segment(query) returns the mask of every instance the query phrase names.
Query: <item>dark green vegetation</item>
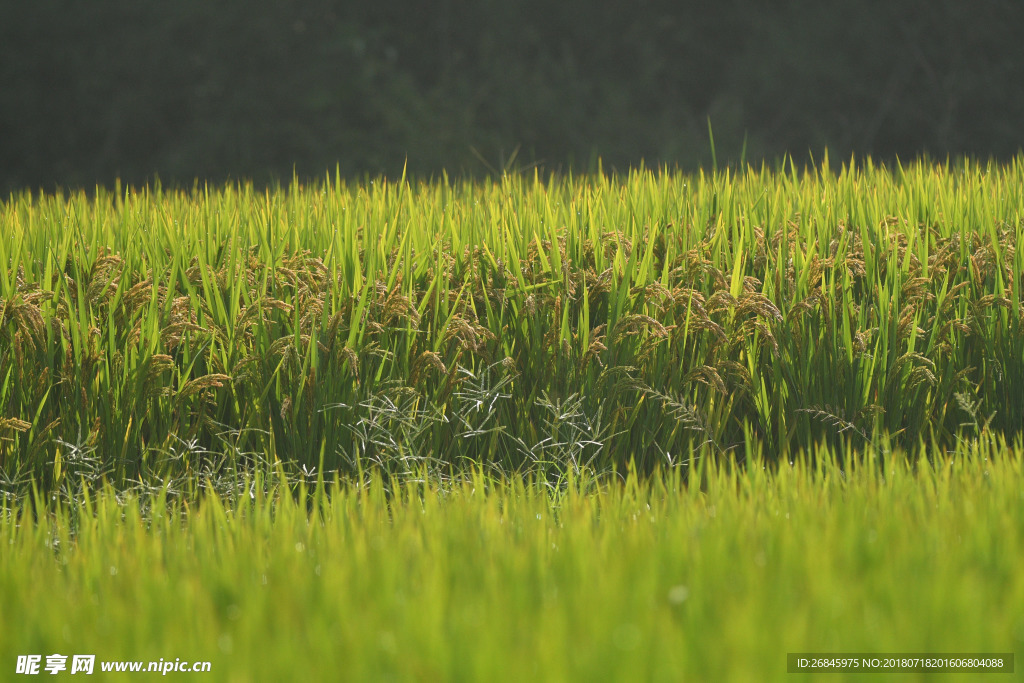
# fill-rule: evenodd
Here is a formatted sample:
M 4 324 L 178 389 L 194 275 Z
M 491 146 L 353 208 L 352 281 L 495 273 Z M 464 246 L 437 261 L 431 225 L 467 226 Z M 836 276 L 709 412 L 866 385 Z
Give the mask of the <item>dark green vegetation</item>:
M 586 471 L 649 471 L 681 462 L 691 453 L 743 457 L 742 442 L 753 442 L 771 462 L 825 441 L 847 449 L 896 446 L 915 457 L 922 443 L 937 452 L 988 432 L 1011 440 L 1020 437 L 1024 407 L 1024 335 L 1020 296 L 1024 256 L 1017 249 L 1024 226 L 1024 167 L 1020 158 L 1008 166 L 857 168 L 684 175 L 640 171 L 625 177 L 504 178 L 499 182 L 413 184 L 380 180 L 355 186 L 336 180 L 261 193 L 246 185 L 185 193 L 159 190 L 10 198 L 0 218 L 0 457 L 4 491 L 17 492 L 31 479 L 43 490 L 72 492 L 103 477 L 118 487 L 163 484 L 178 492 L 205 484 L 234 487 L 245 473 L 273 463 L 302 478 L 375 469 L 391 474 L 423 472 L 444 476 L 478 465 L 504 474 L 528 470 L 552 479 Z
M 546 170 L 588 170 L 596 154 L 622 171 L 645 158 L 650 165 L 679 163 L 686 170 L 711 164 L 706 124 L 710 116 L 720 153 L 738 157 L 744 145 L 750 161 L 829 148 L 841 159 L 854 152 L 888 160 L 922 153 L 1008 157 L 1021 150 L 1020 121 L 1024 119 L 1023 4 L 1017 0 L 853 0 L 825 3 L 812 0 L 696 2 L 657 0 L 638 2 L 459 0 L 371 3 L 330 0 L 178 0 L 174 3 L 133 0 L 0 2 L 0 190 L 112 184 L 117 176 L 138 186 L 159 177 L 190 187 L 193 179 L 270 178 L 310 177 L 339 164 L 342 175 L 400 173 L 405 159 L 416 175 L 448 171 L 481 174 L 504 165 L 541 163 Z

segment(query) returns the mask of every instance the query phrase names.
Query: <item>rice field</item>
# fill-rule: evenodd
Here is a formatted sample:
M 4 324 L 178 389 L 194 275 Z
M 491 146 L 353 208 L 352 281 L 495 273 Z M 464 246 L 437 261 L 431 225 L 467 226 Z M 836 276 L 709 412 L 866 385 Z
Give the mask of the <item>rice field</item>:
M 852 160 L 839 171 L 787 166 L 693 175 L 640 169 L 625 176 L 507 176 L 488 182 L 338 179 L 260 191 L 247 184 L 184 191 L 149 188 L 10 197 L 0 208 L 0 449 L 5 491 L 14 494 L 28 482 L 67 495 L 90 482 L 169 487 L 187 494 L 206 479 L 224 481 L 277 462 L 300 479 L 377 469 L 388 476 L 425 468 L 441 476 L 478 464 L 499 473 L 541 472 L 554 481 L 573 471 L 669 467 L 695 452 L 730 458 L 755 441 L 772 461 L 824 444 L 860 449 L 885 442 L 914 455 L 923 447 L 945 450 L 989 432 L 1011 440 L 1021 433 L 1024 398 L 1024 348 L 1019 297 L 1024 256 L 1016 250 L 1024 225 L 1024 157 L 1008 166 L 910 164 L 890 170 Z
M 214 680 L 771 680 L 784 678 L 792 652 L 1012 653 L 1024 640 L 1024 328 L 1021 308 L 1024 156 L 1006 165 L 920 162 L 886 169 L 867 160 L 799 169 L 790 164 L 688 175 L 663 169 L 580 176 L 507 173 L 491 181 L 325 178 L 266 190 L 247 184 L 12 195 L 0 205 L 0 448 L 0 668 L 8 676 L 25 655 L 96 654 L 99 661 L 209 661 Z

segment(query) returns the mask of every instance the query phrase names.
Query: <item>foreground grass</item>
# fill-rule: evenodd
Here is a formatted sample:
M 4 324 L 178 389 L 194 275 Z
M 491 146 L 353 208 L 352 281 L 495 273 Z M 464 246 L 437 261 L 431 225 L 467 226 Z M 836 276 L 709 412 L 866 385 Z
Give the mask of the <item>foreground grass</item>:
M 308 506 L 285 494 L 228 500 L 211 494 L 191 507 L 158 498 L 119 500 L 109 491 L 38 516 L 21 506 L 0 520 L 0 662 L 9 675 L 18 654 L 92 653 L 103 659 L 212 661 L 212 680 L 779 680 L 785 678 L 787 651 L 927 652 L 1020 651 L 1024 638 L 1024 451 L 989 443 L 911 466 L 905 456 L 872 456 L 859 466 L 820 452 L 815 464 L 737 468 L 698 462 L 688 478 L 673 470 L 642 483 L 634 476 L 552 489 L 516 481 L 498 482 L 481 475 L 447 486 L 372 481 L 310 496 Z

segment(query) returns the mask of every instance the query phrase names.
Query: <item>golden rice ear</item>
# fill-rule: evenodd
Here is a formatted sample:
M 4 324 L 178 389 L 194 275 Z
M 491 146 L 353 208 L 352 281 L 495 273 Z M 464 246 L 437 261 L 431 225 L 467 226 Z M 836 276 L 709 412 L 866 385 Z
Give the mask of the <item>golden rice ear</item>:
M 778 322 L 782 322 L 782 314 L 772 301 L 765 296 L 757 292 L 746 292 L 740 296 L 736 306 L 736 315 L 752 314 Z
M 644 314 L 627 314 L 618 320 L 615 325 L 612 332 L 612 339 L 617 340 L 623 337 L 637 335 L 646 329 L 650 335 L 659 338 L 664 338 L 669 336 L 669 330 L 664 325 L 652 317 Z
M 355 379 L 357 387 L 359 383 L 359 358 L 355 350 L 348 346 L 346 346 L 341 349 L 341 354 L 343 358 L 343 363 L 347 364 L 350 372 Z
M 22 433 L 27 431 L 32 428 L 32 423 L 16 418 L 0 418 L 0 432 L 9 430 Z
M 736 308 L 737 301 L 730 293 L 727 287 L 718 289 L 706 302 L 706 308 L 709 315 L 723 311 L 727 311 Z
M 172 357 L 164 354 L 155 354 L 149 358 L 149 366 L 147 370 L 146 381 L 147 385 L 158 385 L 159 376 L 163 373 L 174 369 L 175 365 Z
M 163 328 L 160 333 L 161 342 L 166 350 L 172 350 L 178 346 L 186 333 L 193 333 L 206 334 L 208 331 L 198 325 L 191 323 L 174 323 Z
M 414 303 L 410 297 L 399 293 L 398 285 L 397 283 L 390 293 L 387 297 L 382 306 L 383 310 L 383 316 L 386 324 L 390 324 L 394 322 L 408 322 L 411 327 L 418 328 L 420 321 L 420 315 Z
M 95 261 L 91 267 L 86 295 L 87 299 L 94 305 L 100 305 L 110 300 L 117 288 L 123 265 L 123 261 L 119 255 L 102 256 Z
M 213 373 L 196 378 L 187 382 L 177 394 L 178 399 L 183 399 L 207 389 L 218 388 L 222 388 L 227 383 L 231 381 L 231 377 L 224 374 Z
M 700 365 L 689 371 L 683 378 L 681 383 L 682 387 L 691 382 L 699 382 L 708 386 L 721 394 L 726 394 L 727 390 L 724 382 L 716 369 L 708 365 Z
M 426 367 L 432 368 L 441 375 L 446 375 L 448 371 L 439 354 L 432 351 L 423 351 L 413 363 L 410 373 L 410 385 L 416 385 L 421 378 Z
M 24 303 L 15 307 L 13 313 L 18 329 L 26 340 L 30 341 L 35 349 L 40 349 L 45 342 L 45 325 L 41 311 L 36 305 L 29 303 Z

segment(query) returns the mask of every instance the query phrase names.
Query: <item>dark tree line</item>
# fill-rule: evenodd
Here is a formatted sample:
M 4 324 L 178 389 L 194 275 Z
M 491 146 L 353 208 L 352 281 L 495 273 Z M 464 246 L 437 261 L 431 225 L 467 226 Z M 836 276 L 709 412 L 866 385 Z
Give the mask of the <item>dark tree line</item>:
M 807 0 L 694 2 L 634 0 L 628 2 L 472 0 L 348 2 L 329 0 L 117 0 L 8 2 L 0 3 L 0 190 L 152 180 L 189 184 L 195 179 L 252 178 L 260 182 L 322 174 L 337 167 L 346 175 L 400 172 L 406 162 L 413 173 L 485 173 L 504 164 L 541 164 L 545 169 L 588 168 L 599 155 L 607 167 L 668 163 L 689 167 L 710 162 L 707 121 L 713 126 L 719 159 L 773 159 L 787 152 L 802 160 L 827 148 L 835 159 L 854 153 L 881 157 L 931 155 L 1011 156 L 1022 147 L 1024 114 L 1024 4 L 1016 0 Z

